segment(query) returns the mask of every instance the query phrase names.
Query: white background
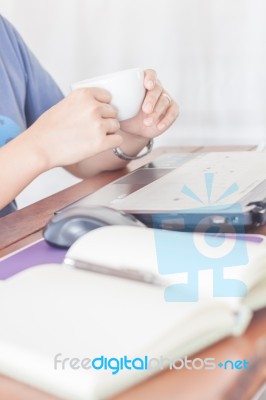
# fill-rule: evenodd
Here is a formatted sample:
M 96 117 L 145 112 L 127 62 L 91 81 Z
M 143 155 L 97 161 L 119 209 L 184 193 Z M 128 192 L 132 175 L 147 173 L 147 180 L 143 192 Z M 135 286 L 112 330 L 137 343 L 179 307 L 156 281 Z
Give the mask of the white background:
M 161 81 L 180 105 L 181 115 L 178 121 L 171 130 L 156 141 L 158 145 L 213 144 L 233 143 L 238 144 L 264 142 L 266 134 L 266 41 L 266 0 L 0 0 L 0 12 L 12 22 L 22 35 L 29 46 L 52 75 L 67 95 L 71 82 L 122 69 L 139 66 L 156 68 Z M 19 204 L 23 206 L 76 181 L 61 170 L 49 172 L 35 182 L 19 196 Z

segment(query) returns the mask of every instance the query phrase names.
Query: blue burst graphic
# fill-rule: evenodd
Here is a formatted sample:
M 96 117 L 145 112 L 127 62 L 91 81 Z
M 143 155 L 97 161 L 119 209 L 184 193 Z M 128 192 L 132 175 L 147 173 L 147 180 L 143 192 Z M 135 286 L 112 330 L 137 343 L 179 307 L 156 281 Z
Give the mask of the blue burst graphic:
M 208 198 L 208 204 L 215 204 L 225 199 L 238 191 L 238 185 L 234 182 L 221 196 L 220 194 L 219 198 L 215 200 L 217 201 L 211 202 L 211 198 L 213 187 L 215 173 L 204 173 L 205 185 Z M 199 203 L 204 204 L 203 200 L 202 200 L 186 185 L 184 185 L 181 191 L 182 193 L 191 198 L 194 200 L 198 201 Z

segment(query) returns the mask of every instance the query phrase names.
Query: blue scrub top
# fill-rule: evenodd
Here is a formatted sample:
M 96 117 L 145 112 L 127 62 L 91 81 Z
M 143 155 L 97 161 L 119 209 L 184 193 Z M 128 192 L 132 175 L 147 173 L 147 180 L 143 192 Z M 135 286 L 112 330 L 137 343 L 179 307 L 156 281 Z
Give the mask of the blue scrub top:
M 44 69 L 33 54 L 27 47 L 21 37 L 11 24 L 4 18 L 0 15 L 0 146 L 3 146 L 26 129 L 43 113 L 63 98 L 63 94 L 49 74 Z M 0 211 L 0 217 L 16 209 L 15 201 Z

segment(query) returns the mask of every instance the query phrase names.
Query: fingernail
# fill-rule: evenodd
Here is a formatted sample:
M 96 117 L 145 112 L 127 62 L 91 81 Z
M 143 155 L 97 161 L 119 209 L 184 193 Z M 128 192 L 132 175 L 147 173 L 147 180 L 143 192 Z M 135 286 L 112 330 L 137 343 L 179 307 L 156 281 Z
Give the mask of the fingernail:
M 152 112 L 153 108 L 152 103 L 148 102 L 150 103 L 146 103 L 143 108 L 143 111 L 147 113 L 148 113 Z
M 146 118 L 148 119 L 144 119 L 144 121 L 143 121 L 145 126 L 151 126 L 153 122 L 153 118 Z
M 158 124 L 157 128 L 160 130 L 164 130 L 166 127 L 167 126 L 163 123 L 159 123 L 161 124 Z
M 152 80 L 148 80 L 146 86 L 147 84 L 147 89 L 153 89 L 154 87 L 154 82 Z

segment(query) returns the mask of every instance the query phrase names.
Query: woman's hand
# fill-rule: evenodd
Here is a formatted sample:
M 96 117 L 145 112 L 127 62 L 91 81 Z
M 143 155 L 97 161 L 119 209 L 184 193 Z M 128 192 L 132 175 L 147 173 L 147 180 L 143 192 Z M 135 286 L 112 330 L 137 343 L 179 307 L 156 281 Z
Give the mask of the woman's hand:
M 68 166 L 90 158 L 94 161 L 93 156 L 101 153 L 105 155 L 105 150 L 118 146 L 122 143 L 123 139 L 117 132 L 120 127 L 117 117 L 117 111 L 110 105 L 111 95 L 103 89 L 79 89 L 74 91 L 68 96 L 46 112 L 33 124 L 25 131 L 0 149 L 0 186 L 6 188 L 0 196 L 0 210 L 12 200 L 37 176 L 51 168 L 58 166 Z
M 121 136 L 115 132 L 119 131 L 120 125 L 117 119 L 117 112 L 109 103 L 111 100 L 111 96 L 106 90 L 98 88 L 83 88 L 74 91 L 64 99 L 57 104 L 42 115 L 24 134 L 31 135 L 32 142 L 34 145 L 34 150 L 41 158 L 45 160 L 46 165 L 45 169 L 49 169 L 58 166 L 66 166 L 77 163 L 104 151 L 120 145 L 123 140 Z
M 176 103 L 163 88 L 160 81 L 157 79 L 156 72 L 150 69 L 145 71 L 144 85 L 147 90 L 145 98 L 143 102 L 142 108 L 136 116 L 120 123 L 121 130 L 127 133 L 150 139 L 159 135 L 166 131 L 173 123 L 179 115 L 179 109 Z

